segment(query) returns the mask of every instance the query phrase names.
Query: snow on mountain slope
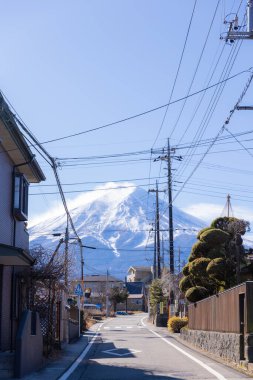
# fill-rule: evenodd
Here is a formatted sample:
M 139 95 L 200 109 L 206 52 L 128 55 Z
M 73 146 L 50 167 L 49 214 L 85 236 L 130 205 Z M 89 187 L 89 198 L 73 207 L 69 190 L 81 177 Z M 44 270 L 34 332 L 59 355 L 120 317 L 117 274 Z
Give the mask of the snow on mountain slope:
M 122 278 L 127 274 L 127 269 L 132 265 L 140 265 L 151 266 L 153 259 L 153 241 L 154 233 L 149 231 L 152 227 L 150 223 L 154 218 L 155 208 L 155 195 L 128 183 L 120 184 L 108 183 L 100 190 L 84 194 L 70 203 L 70 210 L 76 230 L 85 245 L 96 247 L 96 250 L 85 249 L 85 273 L 105 273 L 107 269 L 115 276 Z M 178 252 L 180 246 L 181 256 L 181 266 L 188 256 L 190 249 L 196 238 L 196 231 L 204 227 L 204 222 L 174 207 L 173 209 L 174 223 L 175 257 L 175 265 L 178 266 Z M 64 234 L 66 227 L 66 216 L 52 209 L 51 216 L 40 216 L 40 222 L 33 225 L 29 230 L 31 248 L 39 244 L 48 249 L 54 249 L 60 239 L 51 234 L 58 232 Z M 165 260 L 165 265 L 168 266 L 168 219 L 166 210 L 160 221 L 160 227 L 164 242 Z M 76 259 L 73 276 L 80 274 L 80 254 L 76 245 L 71 244 Z M 161 200 L 159 203 L 161 211 L 167 209 L 167 203 Z M 70 229 L 70 237 L 74 236 Z

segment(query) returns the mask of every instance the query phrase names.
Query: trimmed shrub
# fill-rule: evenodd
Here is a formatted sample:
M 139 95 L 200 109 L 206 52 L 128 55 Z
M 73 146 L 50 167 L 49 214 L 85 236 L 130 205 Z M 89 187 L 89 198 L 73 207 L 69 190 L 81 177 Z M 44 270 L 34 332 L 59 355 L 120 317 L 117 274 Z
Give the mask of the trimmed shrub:
M 225 248 L 220 246 L 218 247 L 212 248 L 212 249 L 208 251 L 206 255 L 209 259 L 224 258 L 226 254 Z
M 210 229 L 207 231 L 203 232 L 200 236 L 201 241 L 205 242 L 206 243 L 210 246 L 210 248 L 227 242 L 230 238 L 230 237 L 229 233 L 226 232 L 219 229 Z
M 188 264 L 189 264 L 196 259 L 191 253 L 190 256 L 188 258 Z
M 206 270 L 209 276 L 218 280 L 224 280 L 226 269 L 226 260 L 222 258 L 215 258 L 217 259 L 213 259 L 208 265 Z
M 167 325 L 169 330 L 175 333 L 179 333 L 181 328 L 185 327 L 188 323 L 188 318 L 186 317 L 182 317 L 184 318 L 174 316 L 170 318 L 169 317 L 168 323 Z
M 193 286 L 193 284 L 191 280 L 191 276 L 186 276 L 182 278 L 179 283 L 179 287 L 181 291 L 185 293 L 187 290 L 188 289 Z
M 209 248 L 208 245 L 206 242 L 198 241 L 192 247 L 191 251 L 191 255 L 195 258 L 197 258 L 205 256 L 205 251 L 206 253 Z
M 206 227 L 202 229 L 198 232 L 197 237 L 197 239 L 200 240 L 200 235 L 204 232 L 209 230 L 213 227 Z
M 189 288 L 185 294 L 185 296 L 189 302 L 193 302 L 193 303 L 201 300 L 209 296 L 209 292 L 208 291 L 205 287 L 200 286 L 197 286 Z
M 218 217 L 220 218 L 216 218 L 211 224 L 211 228 L 220 229 L 224 231 L 227 231 L 229 223 L 238 221 L 238 219 L 233 217 Z
M 189 266 L 189 271 L 193 276 L 200 277 L 205 277 L 207 276 L 206 269 L 209 264 L 211 260 L 203 257 L 204 258 L 198 258 L 191 262 Z
M 188 263 L 183 267 L 182 272 L 184 276 L 188 276 L 189 274 L 189 263 Z

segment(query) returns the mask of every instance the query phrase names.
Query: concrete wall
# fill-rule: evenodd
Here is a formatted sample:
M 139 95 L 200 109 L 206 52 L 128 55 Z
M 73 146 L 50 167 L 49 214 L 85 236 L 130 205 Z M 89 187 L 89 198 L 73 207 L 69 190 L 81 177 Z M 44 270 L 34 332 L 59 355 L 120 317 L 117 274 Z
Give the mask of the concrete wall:
M 39 317 L 38 313 L 35 314 L 35 319 L 34 324 L 35 330 L 32 329 L 32 312 L 28 310 L 23 312 L 16 338 L 15 364 L 14 369 L 14 375 L 19 378 L 23 376 L 41 368 L 43 364 L 43 340 L 41 332 Z
M 205 351 L 209 352 L 215 356 L 236 363 L 240 363 L 240 334 L 232 333 L 225 333 L 208 331 L 194 330 L 182 329 L 180 333 L 180 337 L 187 342 Z
M 69 321 L 69 342 L 76 340 L 79 336 L 79 324 L 80 323 L 76 322 Z

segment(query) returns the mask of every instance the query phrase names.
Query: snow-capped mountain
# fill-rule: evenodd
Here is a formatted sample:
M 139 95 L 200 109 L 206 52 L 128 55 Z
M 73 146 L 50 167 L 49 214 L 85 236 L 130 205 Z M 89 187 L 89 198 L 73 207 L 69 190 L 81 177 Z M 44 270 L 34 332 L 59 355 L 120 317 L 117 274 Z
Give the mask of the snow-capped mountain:
M 105 273 L 107 268 L 112 275 L 121 278 L 126 277 L 128 266 L 151 266 L 153 261 L 153 246 L 154 232 L 150 231 L 153 227 L 150 223 L 154 220 L 155 210 L 155 198 L 154 193 L 150 193 L 129 183 L 121 185 L 113 183 L 108 183 L 104 187 L 81 196 L 77 198 L 69 204 L 70 212 L 76 229 L 84 245 L 96 247 L 96 251 L 84 247 L 85 273 Z M 196 238 L 197 231 L 204 227 L 204 222 L 174 207 L 173 211 L 174 223 L 175 267 L 179 266 L 179 248 L 181 253 L 180 261 L 181 267 L 188 256 L 192 245 Z M 64 213 L 53 210 L 48 215 L 40 216 L 40 221 L 29 228 L 31 248 L 39 244 L 48 249 L 54 250 L 60 238 L 52 234 L 61 233 L 63 238 L 66 227 L 66 217 Z M 161 213 L 160 227 L 162 236 L 161 251 L 164 245 L 164 258 L 165 266 L 169 265 L 168 252 L 168 207 L 165 201 L 160 200 L 159 204 Z M 70 239 L 70 245 L 75 260 L 73 276 L 80 274 L 80 254 L 75 241 Z M 74 236 L 70 227 L 70 237 Z

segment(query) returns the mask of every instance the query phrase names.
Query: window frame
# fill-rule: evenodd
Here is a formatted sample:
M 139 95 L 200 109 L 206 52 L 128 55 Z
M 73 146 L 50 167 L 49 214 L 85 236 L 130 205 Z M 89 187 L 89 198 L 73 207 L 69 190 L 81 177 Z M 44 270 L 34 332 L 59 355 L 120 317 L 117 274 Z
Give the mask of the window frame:
M 27 221 L 28 219 L 28 201 L 29 183 L 23 173 L 13 173 L 13 193 L 12 191 L 13 200 L 12 204 L 13 216 L 20 221 Z

